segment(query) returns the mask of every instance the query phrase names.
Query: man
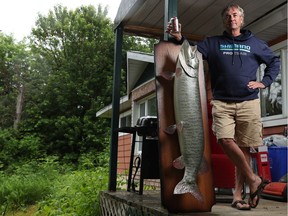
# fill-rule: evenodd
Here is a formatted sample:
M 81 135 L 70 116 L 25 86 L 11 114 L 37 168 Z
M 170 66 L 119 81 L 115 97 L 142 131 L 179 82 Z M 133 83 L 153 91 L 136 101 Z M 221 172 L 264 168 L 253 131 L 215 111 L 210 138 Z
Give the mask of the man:
M 278 74 L 280 69 L 280 65 L 279 58 L 274 55 L 265 42 L 258 39 L 248 30 L 241 29 L 244 24 L 244 12 L 242 8 L 234 3 L 225 7 L 222 13 L 223 22 L 225 30 L 221 36 L 209 37 L 197 44 L 197 48 L 202 54 L 204 59 L 208 61 L 211 78 L 211 83 L 213 98 L 211 102 L 212 106 L 213 123 L 212 128 L 223 150 L 236 166 L 236 175 L 235 190 L 233 196 L 232 207 L 242 210 L 249 210 L 257 207 L 260 197 L 260 193 L 264 186 L 264 180 L 258 176 L 254 174 L 250 166 L 250 147 L 256 148 L 262 144 L 262 127 L 260 109 L 260 101 L 258 97 L 259 89 L 269 86 L 274 80 Z M 173 32 L 173 24 L 169 22 L 166 31 L 175 38 L 176 43 L 181 44 L 185 39 L 181 34 L 181 25 L 179 22 L 179 31 Z M 261 63 L 266 64 L 265 74 L 260 83 L 256 80 L 256 75 L 257 69 Z M 242 198 L 242 191 L 244 183 L 248 184 L 250 189 L 250 196 L 247 204 Z

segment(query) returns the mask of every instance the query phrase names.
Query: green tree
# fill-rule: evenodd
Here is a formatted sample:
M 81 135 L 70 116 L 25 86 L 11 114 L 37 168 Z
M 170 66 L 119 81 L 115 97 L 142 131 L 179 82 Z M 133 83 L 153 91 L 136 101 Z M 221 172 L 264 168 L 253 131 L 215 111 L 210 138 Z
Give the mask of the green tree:
M 107 141 L 104 139 L 109 131 L 109 122 L 104 119 L 96 119 L 95 114 L 109 99 L 112 89 L 111 83 L 113 67 L 113 48 L 114 36 L 111 22 L 106 16 L 108 11 L 100 6 L 96 10 L 93 6 L 81 7 L 73 11 L 59 5 L 54 7 L 54 11 L 49 11 L 48 16 L 39 15 L 35 26 L 32 30 L 31 41 L 31 49 L 34 61 L 31 65 L 33 72 L 30 78 L 30 82 L 27 88 L 27 92 L 24 115 L 25 119 L 21 124 L 21 132 L 37 133 L 43 139 L 43 146 L 49 154 L 57 153 L 62 158 L 66 157 L 70 161 L 76 161 L 80 154 L 89 150 L 102 151 Z
M 16 43 L 13 37 L 5 35 L 0 32 L 0 128 L 8 128 L 13 126 L 13 124 L 16 129 L 21 118 L 22 111 L 22 107 L 24 100 L 24 93 L 27 76 L 29 72 L 29 53 L 26 49 L 25 44 L 21 43 Z

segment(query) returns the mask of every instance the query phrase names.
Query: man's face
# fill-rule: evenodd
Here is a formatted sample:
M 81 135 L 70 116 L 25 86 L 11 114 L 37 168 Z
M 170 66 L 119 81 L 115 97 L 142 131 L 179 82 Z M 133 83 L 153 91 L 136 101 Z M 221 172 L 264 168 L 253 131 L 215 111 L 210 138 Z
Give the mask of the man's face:
M 242 26 L 243 20 L 243 16 L 242 18 L 241 14 L 237 8 L 230 8 L 226 13 L 226 14 L 224 18 L 224 25 L 227 30 L 240 30 Z

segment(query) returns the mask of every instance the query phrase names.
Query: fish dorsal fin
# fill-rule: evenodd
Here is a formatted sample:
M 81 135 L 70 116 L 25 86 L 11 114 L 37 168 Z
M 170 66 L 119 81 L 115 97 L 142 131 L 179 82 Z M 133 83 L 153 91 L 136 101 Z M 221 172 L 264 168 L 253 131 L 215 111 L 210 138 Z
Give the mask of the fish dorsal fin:
M 191 47 L 191 46 L 187 40 L 184 40 L 184 41 L 181 47 L 180 52 L 178 57 L 181 65 L 186 74 L 191 77 L 196 77 L 198 76 L 197 69 L 198 71 L 199 61 L 197 57 L 197 46 L 195 46 Z

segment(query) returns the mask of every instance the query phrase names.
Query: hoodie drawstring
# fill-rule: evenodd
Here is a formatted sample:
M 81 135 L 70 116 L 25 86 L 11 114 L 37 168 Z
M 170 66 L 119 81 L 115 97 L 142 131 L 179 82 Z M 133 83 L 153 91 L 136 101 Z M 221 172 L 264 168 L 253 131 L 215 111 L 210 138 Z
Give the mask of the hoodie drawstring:
M 243 64 L 241 55 L 240 50 L 240 46 L 238 46 L 239 58 L 240 58 L 241 66 L 241 68 Z
M 233 50 L 232 61 L 232 65 L 234 65 L 234 61 L 235 51 L 235 42 L 234 37 L 232 38 L 233 42 Z M 241 64 L 241 68 L 243 64 L 241 55 L 240 50 L 240 46 L 238 46 L 238 54 Z
M 234 65 L 234 61 L 235 51 L 234 43 L 235 45 L 234 41 L 234 37 L 232 38 L 233 40 L 233 44 L 232 42 L 233 46 L 233 50 L 232 61 L 232 65 Z

